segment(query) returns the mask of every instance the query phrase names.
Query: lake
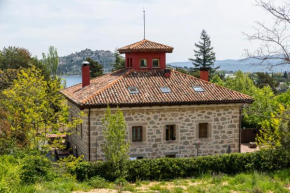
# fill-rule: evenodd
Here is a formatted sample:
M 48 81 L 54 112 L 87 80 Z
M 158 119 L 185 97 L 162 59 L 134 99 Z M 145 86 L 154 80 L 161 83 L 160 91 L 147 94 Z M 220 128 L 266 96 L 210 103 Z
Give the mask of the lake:
M 65 80 L 66 80 L 66 87 L 69 87 L 82 82 L 82 76 L 80 75 L 75 75 L 71 76 L 64 76 L 60 77 Z

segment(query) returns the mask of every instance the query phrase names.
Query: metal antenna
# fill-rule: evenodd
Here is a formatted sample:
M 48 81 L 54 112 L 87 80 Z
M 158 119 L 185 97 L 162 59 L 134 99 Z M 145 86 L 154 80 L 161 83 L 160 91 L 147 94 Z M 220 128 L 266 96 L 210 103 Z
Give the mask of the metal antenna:
M 143 11 L 144 25 L 144 40 L 145 38 L 145 10 L 143 6 Z

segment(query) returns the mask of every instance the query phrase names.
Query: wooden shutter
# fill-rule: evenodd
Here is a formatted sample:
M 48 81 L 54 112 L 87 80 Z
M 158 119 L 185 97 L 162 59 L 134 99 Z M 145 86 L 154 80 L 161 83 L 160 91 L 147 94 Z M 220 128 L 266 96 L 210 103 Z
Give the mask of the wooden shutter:
M 208 138 L 208 123 L 199 123 L 199 138 Z

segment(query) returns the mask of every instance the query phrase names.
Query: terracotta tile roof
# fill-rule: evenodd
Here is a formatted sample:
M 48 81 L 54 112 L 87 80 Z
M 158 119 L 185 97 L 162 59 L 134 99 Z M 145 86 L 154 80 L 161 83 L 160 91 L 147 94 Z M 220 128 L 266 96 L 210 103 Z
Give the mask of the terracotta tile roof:
M 129 52 L 144 52 L 148 51 L 148 52 L 152 51 L 172 53 L 172 52 L 174 48 L 169 46 L 158 43 L 144 39 L 144 40 L 128 45 L 118 49 L 118 50 L 121 54 Z
M 240 103 L 250 103 L 254 100 L 249 96 L 202 80 L 173 70 L 169 78 L 165 78 L 164 75 L 163 70 L 159 69 L 151 70 L 133 70 L 124 69 L 117 71 L 91 80 L 91 84 L 83 88 L 81 84 L 80 84 L 61 90 L 65 97 L 76 104 L 80 107 L 106 107 L 108 103 L 111 106 L 139 106 L 143 105 L 147 106 L 156 105 L 170 105 L 193 104 L 207 104 Z M 137 94 L 130 94 L 127 87 L 137 87 L 140 92 Z M 169 93 L 163 93 L 160 88 L 160 87 L 168 86 L 172 92 Z M 204 92 L 198 92 L 194 91 L 193 86 L 201 86 Z

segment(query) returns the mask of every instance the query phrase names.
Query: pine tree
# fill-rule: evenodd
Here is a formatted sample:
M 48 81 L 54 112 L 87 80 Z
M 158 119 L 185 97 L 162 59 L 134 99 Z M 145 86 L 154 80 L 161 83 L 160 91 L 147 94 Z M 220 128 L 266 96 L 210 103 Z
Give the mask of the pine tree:
M 213 47 L 211 47 L 211 43 L 210 38 L 206 32 L 205 30 L 202 30 L 200 38 L 201 38 L 201 42 L 200 40 L 198 44 L 196 42 L 195 46 L 199 49 L 195 50 L 194 49 L 195 55 L 194 53 L 195 59 L 191 58 L 189 58 L 190 62 L 191 60 L 194 66 L 195 66 L 195 70 L 199 70 L 201 68 L 208 68 L 211 72 L 215 71 L 215 70 L 220 67 L 213 68 L 214 63 L 216 58 L 215 59 L 215 54 L 213 51 Z
M 285 70 L 283 77 L 287 79 L 288 79 L 288 75 L 286 71 Z

